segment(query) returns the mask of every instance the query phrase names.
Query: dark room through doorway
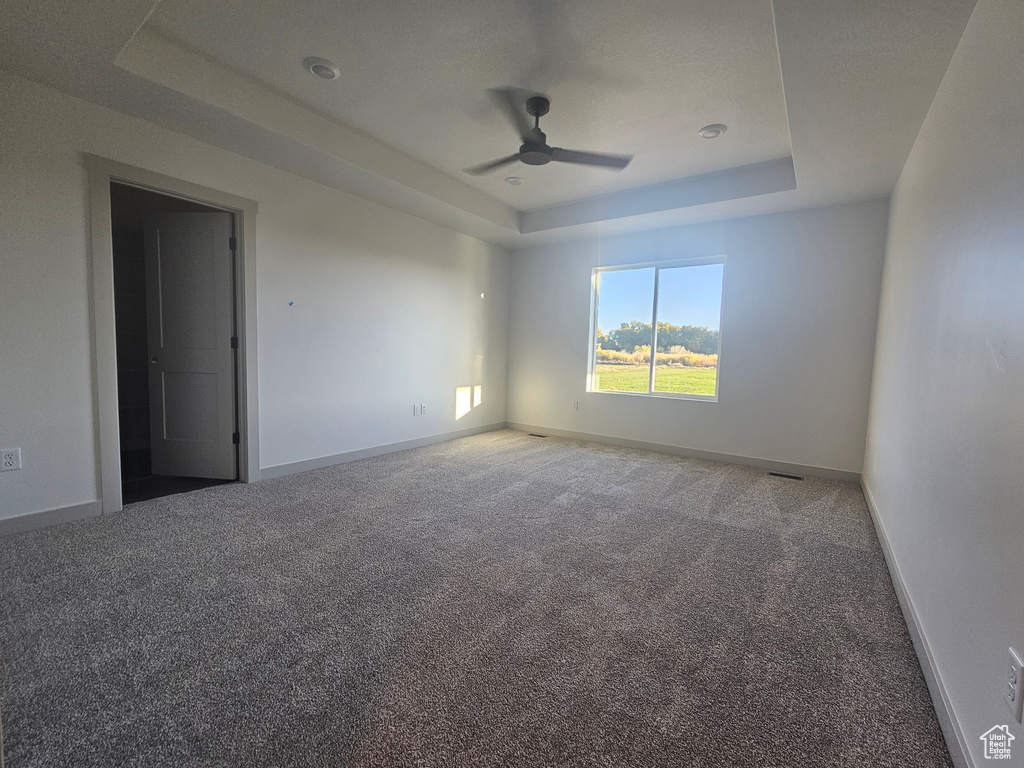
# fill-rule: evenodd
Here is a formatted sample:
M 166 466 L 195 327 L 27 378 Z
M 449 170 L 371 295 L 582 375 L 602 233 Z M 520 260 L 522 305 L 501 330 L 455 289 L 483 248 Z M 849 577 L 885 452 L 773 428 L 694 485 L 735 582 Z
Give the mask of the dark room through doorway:
M 235 327 L 235 220 L 232 212 L 126 184 L 110 183 L 121 482 L 123 504 L 233 481 L 238 479 L 237 334 Z

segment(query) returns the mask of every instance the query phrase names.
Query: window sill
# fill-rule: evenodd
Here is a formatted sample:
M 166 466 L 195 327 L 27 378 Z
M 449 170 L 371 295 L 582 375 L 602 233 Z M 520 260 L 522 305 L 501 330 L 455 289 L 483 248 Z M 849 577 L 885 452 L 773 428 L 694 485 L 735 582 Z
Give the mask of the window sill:
M 651 393 L 593 389 L 588 391 L 589 394 L 618 395 L 623 395 L 636 397 L 694 401 L 707 402 L 718 402 L 718 396 L 697 395 L 693 394 L 661 392 Z

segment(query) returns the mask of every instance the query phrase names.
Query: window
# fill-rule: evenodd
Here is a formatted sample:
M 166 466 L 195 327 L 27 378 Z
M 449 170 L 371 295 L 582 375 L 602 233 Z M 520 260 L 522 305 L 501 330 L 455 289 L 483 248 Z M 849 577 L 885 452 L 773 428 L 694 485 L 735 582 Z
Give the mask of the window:
M 724 267 L 724 256 L 713 259 L 652 265 L 594 269 L 592 279 L 593 289 L 590 370 L 588 391 L 615 392 L 695 399 L 717 400 Z

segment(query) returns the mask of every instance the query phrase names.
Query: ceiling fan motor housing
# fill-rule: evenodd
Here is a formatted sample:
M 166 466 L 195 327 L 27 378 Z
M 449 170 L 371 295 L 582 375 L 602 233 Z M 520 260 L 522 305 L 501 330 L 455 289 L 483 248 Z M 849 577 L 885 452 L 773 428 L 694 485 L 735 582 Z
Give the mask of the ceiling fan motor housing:
M 551 148 L 533 145 L 524 144 L 520 149 L 519 159 L 525 164 L 534 165 L 543 165 L 551 162 Z
M 523 163 L 531 165 L 543 165 L 549 163 L 552 158 L 552 148 L 546 144 L 546 135 L 537 128 L 533 130 L 534 139 L 521 145 L 519 153 L 519 158 Z

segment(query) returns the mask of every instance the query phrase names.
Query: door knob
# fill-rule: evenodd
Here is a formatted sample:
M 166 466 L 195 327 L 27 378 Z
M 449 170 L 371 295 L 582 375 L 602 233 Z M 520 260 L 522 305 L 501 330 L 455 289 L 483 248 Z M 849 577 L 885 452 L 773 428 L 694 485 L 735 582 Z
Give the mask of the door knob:
M 156 363 L 158 362 L 158 357 L 154 355 L 151 359 L 151 362 L 155 364 Z

